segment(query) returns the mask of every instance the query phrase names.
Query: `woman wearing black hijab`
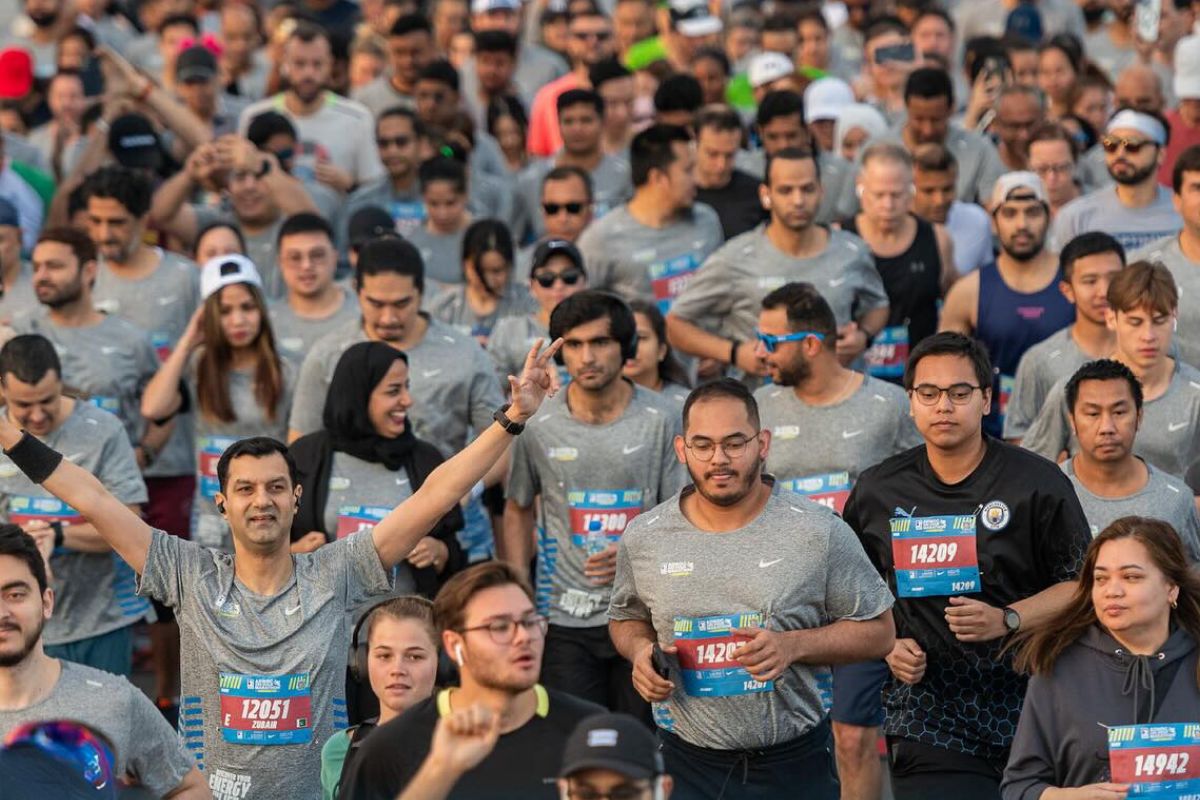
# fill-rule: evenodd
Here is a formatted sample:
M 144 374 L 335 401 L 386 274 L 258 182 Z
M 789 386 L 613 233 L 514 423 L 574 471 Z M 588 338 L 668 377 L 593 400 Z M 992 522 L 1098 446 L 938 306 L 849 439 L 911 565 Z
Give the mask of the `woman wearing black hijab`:
M 380 342 L 360 342 L 347 349 L 338 361 L 328 392 L 323 415 L 323 429 L 298 439 L 289 449 L 298 466 L 303 495 L 292 525 L 292 551 L 307 552 L 334 540 L 371 527 L 418 489 L 429 474 L 445 459 L 434 446 L 414 437 L 407 413 L 410 406 L 408 359 L 403 352 Z M 432 532 L 422 540 L 396 572 L 396 590 L 401 593 L 418 593 L 433 597 L 441 583 L 465 564 L 455 533 L 464 526 L 460 510 L 456 507 L 446 514 Z

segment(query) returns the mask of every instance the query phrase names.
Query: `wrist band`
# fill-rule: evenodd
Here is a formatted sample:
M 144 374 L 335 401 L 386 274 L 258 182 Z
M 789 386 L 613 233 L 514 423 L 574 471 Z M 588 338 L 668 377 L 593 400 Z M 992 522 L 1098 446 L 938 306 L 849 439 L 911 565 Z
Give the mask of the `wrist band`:
M 55 520 L 49 524 L 55 534 L 54 545 L 55 550 L 63 547 L 65 542 L 65 536 L 63 528 L 63 523 L 59 520 Z
M 729 361 L 729 365 L 737 365 L 737 352 L 741 342 L 737 340 L 732 340 L 731 345 Z
M 54 472 L 62 460 L 62 454 L 49 447 L 35 437 L 24 431 L 21 440 L 5 453 L 22 472 L 34 483 L 41 484 Z

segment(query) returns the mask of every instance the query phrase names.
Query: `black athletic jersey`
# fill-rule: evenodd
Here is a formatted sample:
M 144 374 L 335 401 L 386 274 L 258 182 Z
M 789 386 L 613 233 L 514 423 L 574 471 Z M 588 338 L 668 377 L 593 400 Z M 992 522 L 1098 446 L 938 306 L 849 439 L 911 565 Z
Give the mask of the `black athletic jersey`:
M 884 690 L 886 734 L 1002 762 L 1015 733 L 1027 681 L 1012 670 L 1010 655 L 999 655 L 1006 638 L 980 644 L 958 642 L 944 619 L 949 595 L 969 596 L 1000 609 L 1078 575 L 1091 538 L 1088 525 L 1072 485 L 1056 464 L 1030 452 L 986 436 L 987 451 L 976 471 L 956 485 L 944 484 L 934 473 L 923 445 L 892 457 L 861 473 L 845 505 L 844 520 L 857 532 L 867 554 L 897 597 L 894 613 L 898 638 L 913 638 L 928 655 L 924 679 L 913 687 L 891 678 Z
M 449 794 L 450 800 L 520 800 L 541 798 L 552 800 L 558 796 L 555 780 L 561 767 L 562 750 L 568 736 L 582 719 L 606 711 L 601 707 L 565 693 L 547 690 L 538 684 L 536 689 L 538 702 L 536 714 L 522 727 L 500 736 L 494 749 L 479 765 L 464 775 Z M 343 800 L 394 800 L 413 778 L 428 755 L 438 717 L 450 714 L 452 689 L 442 691 L 412 707 L 393 720 L 377 728 L 365 739 L 349 772 L 343 776 L 339 798 Z
M 769 213 L 762 207 L 758 192 L 761 182 L 747 173 L 735 169 L 729 183 L 720 188 L 712 189 L 696 188 L 696 201 L 711 206 L 717 213 L 721 223 L 725 241 L 752 230 L 769 219 Z

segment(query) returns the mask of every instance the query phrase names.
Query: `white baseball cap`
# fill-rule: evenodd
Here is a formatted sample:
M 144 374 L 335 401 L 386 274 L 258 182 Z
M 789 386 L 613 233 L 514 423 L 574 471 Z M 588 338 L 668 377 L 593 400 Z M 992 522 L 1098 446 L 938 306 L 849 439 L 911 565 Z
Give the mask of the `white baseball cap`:
M 706 0 L 669 0 L 669 7 L 670 18 L 674 27 L 683 35 L 690 38 L 707 36 L 721 32 L 723 28 L 722 20 L 716 16 L 712 15 Z
M 748 78 L 752 88 L 757 88 L 794 74 L 795 70 L 793 62 L 786 56 L 777 52 L 769 51 L 755 55 L 750 62 L 748 73 Z
M 263 286 L 260 274 L 254 263 L 248 257 L 238 254 L 216 256 L 203 265 L 200 278 L 201 298 L 204 300 L 227 286 L 235 284 L 249 284 L 261 290 Z
M 1011 198 L 1012 194 L 1019 191 L 1028 194 L 1032 194 L 1033 198 L 1019 198 L 1023 199 L 1034 199 L 1048 205 L 1048 199 L 1042 182 L 1039 176 L 1029 171 L 1015 171 L 1003 174 L 995 183 L 992 194 L 992 207 L 997 207 Z
M 805 89 L 804 98 L 805 119 L 808 121 L 837 120 L 843 109 L 856 102 L 853 90 L 848 83 L 836 77 L 823 77 L 813 82 Z
M 1174 93 L 1178 99 L 1195 99 L 1200 98 L 1200 36 L 1192 35 L 1183 38 L 1176 45 L 1174 56 L 1174 64 L 1175 70 L 1173 82 Z
M 488 13 L 494 11 L 519 11 L 521 6 L 520 0 L 472 0 L 471 5 L 471 12 L 475 14 Z

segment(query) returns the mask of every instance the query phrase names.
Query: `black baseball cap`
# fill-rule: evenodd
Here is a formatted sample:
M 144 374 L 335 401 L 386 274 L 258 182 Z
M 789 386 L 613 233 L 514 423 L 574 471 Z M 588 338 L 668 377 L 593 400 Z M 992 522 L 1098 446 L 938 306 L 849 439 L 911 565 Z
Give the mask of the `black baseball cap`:
M 548 239 L 539 243 L 535 249 L 531 263 L 531 273 L 545 265 L 550 258 L 556 255 L 566 256 L 582 272 L 586 273 L 583 256 L 575 245 L 563 239 Z
M 352 248 L 357 248 L 369 241 L 385 235 L 397 233 L 395 222 L 389 213 L 378 206 L 370 205 L 357 210 L 350 218 L 348 225 L 348 235 L 349 243 Z
M 560 777 L 565 778 L 583 770 L 596 769 L 610 770 L 634 780 L 652 779 L 666 772 L 656 738 L 645 725 L 633 717 L 625 714 L 605 713 L 589 717 L 581 721 L 566 740 Z
M 175 77 L 178 82 L 185 83 L 192 81 L 208 81 L 214 79 L 218 73 L 217 61 L 212 52 L 202 45 L 195 45 L 188 48 L 178 55 L 175 67 Z
M 108 138 L 108 148 L 118 163 L 125 167 L 158 170 L 162 164 L 163 154 L 159 138 L 151 122 L 143 115 L 133 113 L 120 116 L 111 123 Z

